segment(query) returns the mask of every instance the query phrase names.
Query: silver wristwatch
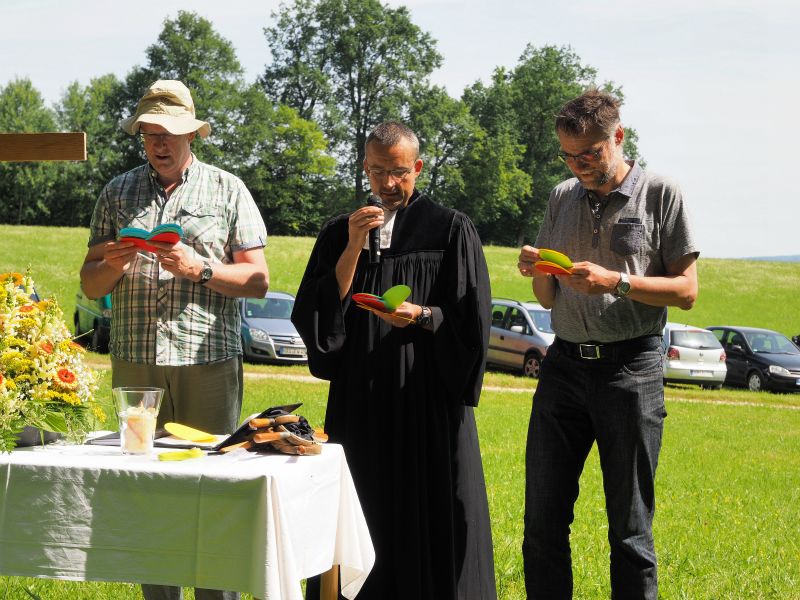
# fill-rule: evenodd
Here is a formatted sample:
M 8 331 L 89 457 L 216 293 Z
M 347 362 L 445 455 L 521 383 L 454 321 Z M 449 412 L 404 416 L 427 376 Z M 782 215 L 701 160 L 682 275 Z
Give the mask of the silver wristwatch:
M 622 298 L 626 297 L 630 293 L 631 286 L 628 274 L 625 272 L 620 272 L 620 278 L 614 290 L 613 295 L 617 297 Z
M 432 312 L 430 308 L 426 306 L 422 306 L 420 316 L 416 318 L 415 324 L 420 327 L 424 328 L 430 326 L 432 319 Z
M 213 271 L 209 262 L 204 261 L 200 276 L 200 280 L 197 282 L 201 285 L 205 284 L 211 279 L 213 275 Z

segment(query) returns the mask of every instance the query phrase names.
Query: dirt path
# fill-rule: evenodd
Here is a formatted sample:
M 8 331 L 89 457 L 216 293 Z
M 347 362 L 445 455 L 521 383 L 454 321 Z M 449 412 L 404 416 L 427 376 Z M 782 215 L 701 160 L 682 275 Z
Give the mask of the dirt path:
M 667 398 L 667 402 L 675 402 L 693 404 L 721 405 L 730 406 L 741 406 L 787 410 L 800 410 L 800 406 L 742 401 L 678 398 Z M 311 383 L 323 383 L 324 381 L 309 375 L 299 375 L 251 372 L 245 371 L 244 375 L 245 379 L 275 379 Z M 532 395 L 534 388 L 520 388 L 493 386 L 483 386 L 483 391 L 526 394 Z M 88 366 L 100 370 L 105 370 L 111 367 L 106 363 L 89 363 Z

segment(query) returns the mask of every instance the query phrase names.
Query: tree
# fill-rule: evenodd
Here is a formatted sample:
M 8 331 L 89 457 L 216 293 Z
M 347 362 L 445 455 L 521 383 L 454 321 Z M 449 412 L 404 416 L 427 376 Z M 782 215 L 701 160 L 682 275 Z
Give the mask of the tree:
M 557 183 L 572 176 L 566 166 L 558 160 L 557 153 L 560 147 L 554 128 L 554 117 L 565 103 L 591 87 L 599 87 L 623 100 L 622 90 L 609 82 L 598 86 L 596 82 L 596 69 L 582 64 L 579 57 L 568 47 L 545 46 L 540 48 L 529 45 L 523 53 L 516 67 L 510 72 L 500 68 L 495 71 L 491 87 L 477 83 L 465 91 L 464 98 L 474 116 L 492 138 L 516 144 L 522 150 L 518 167 L 530 177 L 531 185 L 527 193 L 514 199 L 498 217 L 494 230 L 501 238 L 494 241 L 519 245 L 526 241 L 532 242 L 537 234 L 551 190 Z M 625 150 L 629 157 L 636 158 L 635 131 L 629 129 Z
M 420 150 L 425 166 L 417 183 L 418 187 L 423 188 L 432 196 L 444 204 L 454 206 L 464 191 L 464 182 L 460 165 L 476 138 L 482 131 L 464 103 L 450 97 L 442 87 L 425 88 L 418 86 L 412 95 L 409 105 L 408 124 L 416 133 L 420 141 Z
M 354 201 L 359 204 L 365 196 L 362 166 L 366 136 L 373 127 L 387 118 L 402 118 L 407 112 L 415 84 L 424 84 L 431 72 L 441 64 L 441 56 L 436 52 L 434 40 L 412 23 L 406 7 L 390 8 L 375 0 L 296 0 L 293 4 L 280 8 L 276 25 L 265 29 L 265 35 L 274 60 L 266 69 L 261 82 L 270 98 L 293 106 L 304 117 L 313 118 L 320 123 L 340 160 L 340 172 L 348 180 L 352 177 L 355 183 Z
M 104 185 L 112 178 L 124 170 L 124 154 L 129 145 L 126 134 L 119 127 L 119 112 L 115 108 L 123 91 L 122 83 L 112 73 L 92 80 L 84 89 L 75 81 L 67 89 L 56 108 L 59 129 L 67 131 L 84 131 L 87 135 L 87 161 L 78 163 L 58 163 L 58 177 L 50 207 L 52 221 L 67 226 L 85 226 L 89 223 L 94 205 Z
M 41 222 L 41 215 L 49 213 L 48 202 L 52 195 L 52 188 L 56 173 L 53 163 L 21 163 L 0 163 L 0 222 L 16 224 L 36 224 Z M 19 133 L 51 132 L 56 130 L 54 111 L 46 107 L 39 91 L 35 89 L 29 79 L 15 79 L 0 89 L 0 132 Z
M 326 153 L 326 143 L 319 128 L 287 107 L 275 105 L 266 98 L 260 85 L 245 83 L 241 65 L 230 42 L 215 32 L 210 22 L 194 13 L 181 11 L 174 20 L 167 19 L 156 43 L 147 48 L 148 65 L 134 68 L 125 79 L 127 114 L 135 107 L 144 89 L 157 79 L 176 79 L 185 83 L 192 93 L 198 118 L 209 122 L 212 134 L 205 140 L 196 139 L 192 146 L 199 159 L 229 171 L 241 177 L 253 195 L 272 233 L 309 233 L 317 231 L 327 211 L 321 201 L 327 179 L 333 175 L 333 160 Z M 131 145 L 128 150 L 128 169 L 141 163 L 141 148 Z

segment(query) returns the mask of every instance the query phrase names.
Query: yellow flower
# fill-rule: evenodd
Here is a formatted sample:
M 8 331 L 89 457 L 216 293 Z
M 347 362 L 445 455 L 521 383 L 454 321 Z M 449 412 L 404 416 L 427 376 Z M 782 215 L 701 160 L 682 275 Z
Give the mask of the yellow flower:
M 105 412 L 94 399 L 97 382 L 97 374 L 83 363 L 85 350 L 74 342 L 63 317 L 63 312 L 55 300 L 32 301 L 30 296 L 35 288 L 31 275 L 0 274 L 0 452 L 13 450 L 17 433 L 26 425 L 41 426 L 45 423 L 64 422 L 67 440 L 78 441 L 93 428 L 96 422 L 105 418 Z
M 6 273 L 0 274 L 0 282 L 2 282 L 10 279 L 14 286 L 19 286 L 23 284 L 24 278 L 22 274 L 14 272 Z

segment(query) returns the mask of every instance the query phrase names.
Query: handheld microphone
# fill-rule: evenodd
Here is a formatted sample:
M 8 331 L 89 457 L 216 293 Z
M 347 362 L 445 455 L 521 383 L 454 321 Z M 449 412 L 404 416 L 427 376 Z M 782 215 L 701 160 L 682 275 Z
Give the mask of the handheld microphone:
M 378 264 L 380 261 L 381 250 L 380 252 L 380 227 L 377 227 L 370 230 L 368 236 L 369 244 L 369 264 Z M 370 206 L 374 206 L 383 207 L 381 200 L 377 195 L 371 194 L 366 202 Z

